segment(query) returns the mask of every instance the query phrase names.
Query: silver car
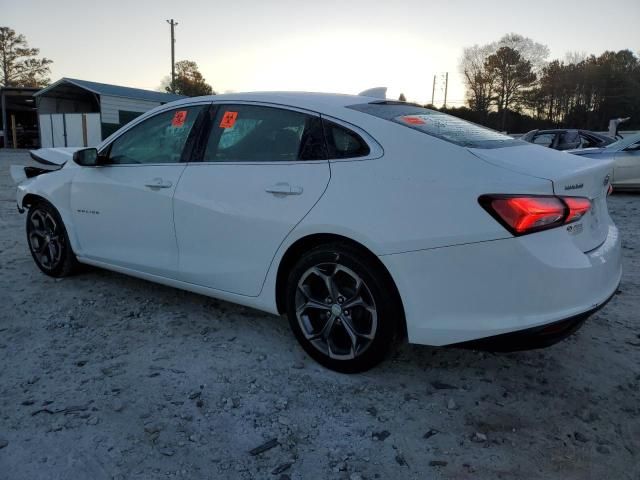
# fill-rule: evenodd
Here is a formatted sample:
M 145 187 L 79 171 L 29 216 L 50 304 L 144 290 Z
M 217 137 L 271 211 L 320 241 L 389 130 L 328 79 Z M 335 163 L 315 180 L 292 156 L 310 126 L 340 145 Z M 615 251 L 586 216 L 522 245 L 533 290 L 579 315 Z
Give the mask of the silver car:
M 614 160 L 614 171 L 611 183 L 615 190 L 633 190 L 640 191 L 640 132 L 633 135 L 630 135 L 603 148 L 599 148 L 568 150 L 567 152 L 577 155 L 590 157 L 590 158 L 606 160 Z
M 520 137 L 520 140 L 557 150 L 565 150 L 595 148 L 602 148 L 616 141 L 614 139 L 602 134 L 586 130 L 572 129 L 552 129 L 550 130 L 533 130 Z

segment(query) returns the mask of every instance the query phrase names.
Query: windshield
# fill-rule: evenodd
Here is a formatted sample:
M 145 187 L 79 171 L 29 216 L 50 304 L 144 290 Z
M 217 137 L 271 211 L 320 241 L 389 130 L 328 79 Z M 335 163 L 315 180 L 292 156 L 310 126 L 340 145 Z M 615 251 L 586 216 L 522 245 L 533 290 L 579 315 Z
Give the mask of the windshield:
M 397 123 L 460 146 L 474 148 L 497 148 L 527 144 L 509 136 L 465 120 L 447 114 L 402 102 L 389 102 L 385 101 L 354 105 L 346 107 Z

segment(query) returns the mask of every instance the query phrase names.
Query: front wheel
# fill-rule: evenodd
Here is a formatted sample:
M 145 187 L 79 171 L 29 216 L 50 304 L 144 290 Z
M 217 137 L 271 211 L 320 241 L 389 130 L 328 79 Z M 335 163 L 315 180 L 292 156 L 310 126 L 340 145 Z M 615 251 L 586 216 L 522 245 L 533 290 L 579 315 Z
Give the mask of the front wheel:
M 28 243 L 33 259 L 42 272 L 53 277 L 63 277 L 71 274 L 77 265 L 77 261 L 69 242 L 66 230 L 60 216 L 54 207 L 47 203 L 42 202 L 34 205 L 29 209 L 26 226 Z
M 297 263 L 290 273 L 287 286 L 287 312 L 291 328 L 304 349 L 310 356 L 327 368 L 344 373 L 353 373 L 368 370 L 380 362 L 394 343 L 402 311 L 393 286 L 385 273 L 377 263 L 348 244 L 333 244 L 318 247 L 304 255 Z

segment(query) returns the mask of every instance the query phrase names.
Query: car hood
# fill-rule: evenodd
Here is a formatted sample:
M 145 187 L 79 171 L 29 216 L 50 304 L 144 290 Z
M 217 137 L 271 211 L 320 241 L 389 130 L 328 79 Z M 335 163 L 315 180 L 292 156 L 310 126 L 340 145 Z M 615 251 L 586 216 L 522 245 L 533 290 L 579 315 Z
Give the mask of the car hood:
M 43 148 L 35 150 L 31 150 L 30 153 L 31 157 L 36 161 L 42 164 L 49 165 L 56 165 L 61 166 L 73 158 L 73 153 L 79 150 L 83 149 L 83 147 L 67 147 L 63 148 Z

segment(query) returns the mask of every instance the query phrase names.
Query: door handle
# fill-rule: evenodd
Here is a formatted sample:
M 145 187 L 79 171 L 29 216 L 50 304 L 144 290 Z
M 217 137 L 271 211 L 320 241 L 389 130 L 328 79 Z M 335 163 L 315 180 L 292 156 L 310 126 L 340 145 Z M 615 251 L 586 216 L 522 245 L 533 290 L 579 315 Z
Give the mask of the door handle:
M 303 188 L 299 186 L 293 186 L 288 183 L 284 182 L 280 182 L 265 188 L 265 192 L 271 193 L 277 195 L 299 195 L 303 193 Z
M 153 189 L 169 188 L 173 185 L 171 181 L 166 181 L 161 178 L 155 178 L 150 182 L 145 184 L 146 187 Z

